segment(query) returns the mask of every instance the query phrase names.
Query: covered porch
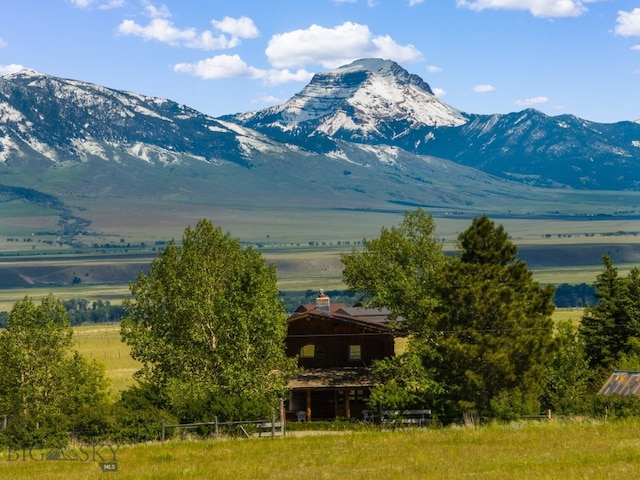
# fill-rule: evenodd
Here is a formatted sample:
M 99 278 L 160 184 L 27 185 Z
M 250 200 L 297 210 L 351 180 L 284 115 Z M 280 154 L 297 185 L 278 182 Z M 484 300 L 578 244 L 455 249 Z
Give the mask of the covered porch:
M 292 421 L 333 420 L 337 418 L 344 418 L 348 420 L 354 418 L 363 419 L 362 411 L 367 410 L 366 403 L 369 397 L 371 388 L 376 384 L 368 368 L 307 369 L 289 381 L 290 394 L 287 404 L 287 420 Z

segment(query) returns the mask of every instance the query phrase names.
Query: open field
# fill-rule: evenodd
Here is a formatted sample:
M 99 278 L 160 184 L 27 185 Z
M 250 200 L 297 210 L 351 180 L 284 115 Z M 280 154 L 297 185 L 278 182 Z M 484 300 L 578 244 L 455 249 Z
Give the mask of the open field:
M 640 459 L 640 440 L 637 434 L 640 424 L 637 420 L 624 422 L 568 422 L 558 421 L 491 426 L 478 428 L 415 429 L 399 431 L 366 430 L 333 434 L 327 432 L 303 436 L 289 435 L 283 438 L 258 438 L 227 440 L 185 441 L 121 446 L 115 454 L 118 471 L 109 475 L 121 479 L 191 479 L 241 480 L 246 479 L 381 479 L 458 479 L 469 478 L 499 480 L 504 479 L 607 479 L 611 480 L 636 478 Z M 15 453 L 2 452 L 0 463 L 0 477 L 15 480 L 99 479 L 105 478 L 96 461 L 33 461 L 27 452 L 25 460 L 17 459 Z M 110 461 L 114 457 L 106 448 L 102 453 Z
M 127 345 L 121 342 L 119 325 L 107 325 L 97 324 L 74 328 L 74 348 L 89 359 L 94 359 L 105 366 L 105 374 L 111 381 L 111 389 L 114 397 L 134 383 L 133 374 L 140 368 L 140 364 L 130 357 L 130 349 Z
M 0 257 L 0 311 L 9 311 L 15 302 L 27 295 L 37 300 L 51 292 L 61 299 L 82 298 L 92 301 L 101 300 L 119 304 L 129 293 L 129 282 L 134 281 L 138 272 L 145 271 L 157 254 L 132 252 L 128 254 L 76 255 L 49 255 L 30 257 Z M 525 244 L 520 246 L 519 258 L 525 260 L 533 272 L 536 280 L 542 283 L 592 284 L 602 269 L 602 254 L 609 254 L 622 276 L 632 268 L 640 265 L 640 243 L 635 243 L 635 237 L 615 238 L 621 243 L 597 243 L 590 239 L 583 243 L 555 243 Z M 278 288 L 283 291 L 317 290 L 321 288 L 328 290 L 338 290 L 347 288 L 342 281 L 341 252 L 349 252 L 358 245 L 319 245 L 317 246 L 271 246 L 260 249 L 266 261 L 275 263 L 278 268 Z M 79 279 L 81 283 L 73 284 L 73 278 Z

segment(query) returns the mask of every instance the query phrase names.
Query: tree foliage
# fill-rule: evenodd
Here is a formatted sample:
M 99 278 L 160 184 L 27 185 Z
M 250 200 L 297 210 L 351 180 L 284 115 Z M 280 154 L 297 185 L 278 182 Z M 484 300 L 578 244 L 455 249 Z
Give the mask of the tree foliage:
M 144 364 L 137 376 L 162 391 L 167 408 L 181 417 L 195 420 L 214 417 L 233 418 L 270 414 L 277 399 L 281 396 L 293 363 L 284 353 L 286 330 L 284 309 L 278 298 L 275 265 L 266 265 L 260 253 L 249 247 L 243 248 L 238 240 L 206 220 L 201 220 L 194 229 L 186 228 L 181 245 L 171 241 L 153 262 L 148 275 L 140 273 L 130 288 L 134 299 L 125 303 L 127 314 L 122 323 L 122 338 L 132 349 L 132 357 Z
M 599 388 L 602 382 L 614 369 L 623 367 L 640 369 L 640 270 L 633 268 L 626 277 L 621 277 L 611 258 L 605 255 L 603 259 L 604 269 L 594 283 L 598 304 L 585 308 L 579 330 L 585 344 L 585 350 L 589 365 L 593 372 L 593 389 Z
M 438 304 L 437 288 L 438 278 L 446 259 L 436 236 L 433 218 L 419 209 L 412 212 L 407 212 L 399 226 L 388 229 L 383 227 L 378 238 L 364 240 L 362 251 L 354 249 L 351 253 L 342 255 L 344 281 L 352 291 L 364 293 L 366 304 L 373 307 L 387 307 L 391 312 L 393 318 L 402 318 L 404 328 L 416 331 L 429 327 L 431 316 Z
M 0 414 L 8 415 L 12 420 L 8 435 L 14 440 L 27 434 L 32 440 L 47 443 L 55 437 L 60 441 L 65 441 L 67 432 L 74 427 L 84 411 L 104 408 L 108 401 L 108 382 L 104 374 L 104 369 L 94 361 L 90 362 L 72 349 L 72 329 L 62 303 L 50 295 L 37 306 L 29 296 L 16 303 L 10 312 L 7 327 L 0 334 Z M 38 432 L 34 432 L 36 425 L 40 427 Z
M 569 321 L 563 321 L 557 323 L 555 336 L 556 346 L 550 364 L 547 384 L 545 394 L 545 407 L 551 409 L 557 414 L 565 415 L 572 414 L 583 414 L 587 411 L 588 388 L 590 373 L 589 366 L 585 354 L 584 343 L 578 332 L 578 328 Z

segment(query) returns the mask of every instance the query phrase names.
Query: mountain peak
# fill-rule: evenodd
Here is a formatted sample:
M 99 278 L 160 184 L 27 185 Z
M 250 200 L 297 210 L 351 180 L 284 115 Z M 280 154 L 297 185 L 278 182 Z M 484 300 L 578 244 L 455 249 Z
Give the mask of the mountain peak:
M 28 68 L 23 68 L 23 69 L 0 76 L 0 78 L 8 80 L 19 78 L 42 77 L 46 77 L 47 75 L 35 70 Z
M 365 70 L 374 73 L 379 73 L 383 74 L 388 72 L 392 72 L 398 65 L 396 62 L 379 58 L 365 58 L 356 60 L 350 64 L 339 67 L 333 70 L 335 72 L 343 72 Z
M 467 123 L 467 118 L 460 112 L 436 98 L 428 84 L 418 76 L 408 72 L 393 61 L 376 58 L 365 58 L 326 72 L 316 74 L 304 89 L 282 105 L 231 117 L 236 121 L 260 130 L 299 132 L 304 135 L 311 135 L 315 132 L 330 136 L 353 140 L 381 138 L 389 135 L 404 136 L 417 127 L 456 126 Z
M 363 71 L 383 77 L 392 77 L 401 82 L 413 83 L 430 94 L 434 95 L 429 85 L 416 75 L 410 74 L 403 68 L 394 61 L 378 58 L 365 58 L 354 61 L 350 64 L 334 69 L 331 73 L 343 74 L 351 72 Z

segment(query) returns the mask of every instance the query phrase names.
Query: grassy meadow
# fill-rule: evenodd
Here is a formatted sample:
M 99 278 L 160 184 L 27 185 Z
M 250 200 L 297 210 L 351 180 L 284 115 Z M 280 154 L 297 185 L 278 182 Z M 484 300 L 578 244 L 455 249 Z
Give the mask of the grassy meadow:
M 114 398 L 120 392 L 134 383 L 133 375 L 140 366 L 130 355 L 130 348 L 120 340 L 120 325 L 107 325 L 95 324 L 97 325 L 74 327 L 74 348 L 90 360 L 94 359 L 105 366 L 105 374 L 111 381 L 111 388 Z
M 640 421 L 610 422 L 552 420 L 475 428 L 453 427 L 442 429 L 413 429 L 398 431 L 380 431 L 376 429 L 344 432 L 291 432 L 283 438 L 215 439 L 201 441 L 173 440 L 167 442 L 120 446 L 115 455 L 118 471 L 108 474 L 109 478 L 158 480 L 189 479 L 239 480 L 244 479 L 404 479 L 563 479 L 625 479 L 636 478 L 640 460 Z M 24 461 L 5 451 L 0 459 L 0 477 L 15 480 L 99 479 L 105 477 L 96 461 L 34 461 L 27 455 Z M 106 460 L 112 461 L 113 456 L 108 450 L 102 452 Z

